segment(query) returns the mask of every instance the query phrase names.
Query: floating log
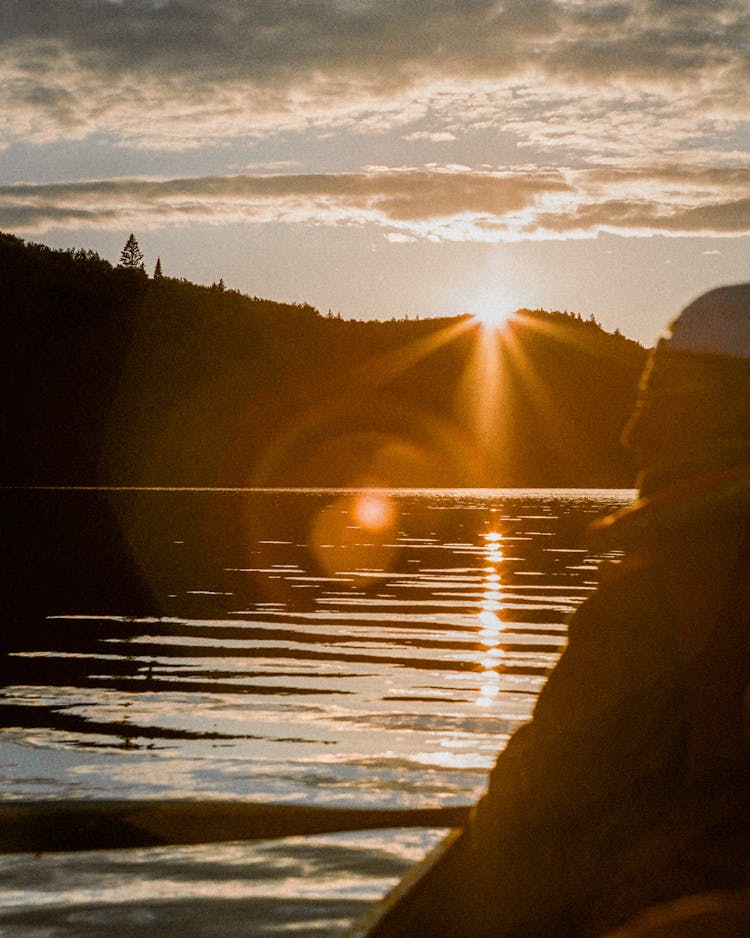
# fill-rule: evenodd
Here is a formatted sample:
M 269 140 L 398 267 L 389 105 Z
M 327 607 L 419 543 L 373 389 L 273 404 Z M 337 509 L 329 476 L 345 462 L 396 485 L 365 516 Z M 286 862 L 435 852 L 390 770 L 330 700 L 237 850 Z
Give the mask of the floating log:
M 152 847 L 255 840 L 359 830 L 407 827 L 453 828 L 465 825 L 470 808 L 461 806 L 418 809 L 378 809 L 254 803 L 233 801 L 135 800 L 66 800 L 62 801 L 7 801 L 0 804 L 0 853 L 34 853 Z

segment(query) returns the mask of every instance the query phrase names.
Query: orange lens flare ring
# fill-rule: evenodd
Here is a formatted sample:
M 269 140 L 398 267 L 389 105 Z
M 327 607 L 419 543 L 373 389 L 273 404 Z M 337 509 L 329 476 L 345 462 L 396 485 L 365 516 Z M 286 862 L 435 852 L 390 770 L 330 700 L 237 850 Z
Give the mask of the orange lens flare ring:
M 365 491 L 355 496 L 351 510 L 353 520 L 359 527 L 372 532 L 382 532 L 393 528 L 397 513 L 392 499 L 384 493 L 373 491 Z
M 395 540 L 398 511 L 394 499 L 386 493 L 371 488 L 342 496 L 321 510 L 312 521 L 309 538 L 310 548 L 321 570 L 328 575 L 337 575 L 344 572 L 383 571 L 393 569 L 398 552 Z

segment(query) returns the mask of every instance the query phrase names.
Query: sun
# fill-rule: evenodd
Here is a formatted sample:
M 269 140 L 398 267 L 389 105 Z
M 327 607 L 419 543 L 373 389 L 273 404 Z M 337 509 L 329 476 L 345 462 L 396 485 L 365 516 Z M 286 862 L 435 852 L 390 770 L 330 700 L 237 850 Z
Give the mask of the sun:
M 487 309 L 473 313 L 474 320 L 484 329 L 488 331 L 498 331 L 504 329 L 508 322 L 514 314 L 514 310 L 503 307 L 488 307 Z

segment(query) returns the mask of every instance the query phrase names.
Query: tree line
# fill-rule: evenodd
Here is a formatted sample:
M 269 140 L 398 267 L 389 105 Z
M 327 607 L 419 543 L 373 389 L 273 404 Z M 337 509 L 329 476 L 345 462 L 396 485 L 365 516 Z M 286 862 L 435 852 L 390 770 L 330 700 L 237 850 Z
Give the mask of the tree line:
M 619 433 L 634 400 L 645 351 L 640 345 L 567 311 L 519 310 L 503 338 L 494 338 L 495 377 L 480 371 L 480 330 L 468 316 L 363 322 L 322 314 L 308 304 L 287 304 L 244 295 L 220 282 L 207 287 L 164 275 L 160 258 L 149 278 L 136 237 L 130 235 L 116 267 L 89 250 L 58 251 L 0 234 L 0 303 L 5 312 L 6 362 L 2 378 L 3 407 L 1 476 L 3 484 L 354 485 L 620 486 L 632 483 L 632 471 L 619 444 Z

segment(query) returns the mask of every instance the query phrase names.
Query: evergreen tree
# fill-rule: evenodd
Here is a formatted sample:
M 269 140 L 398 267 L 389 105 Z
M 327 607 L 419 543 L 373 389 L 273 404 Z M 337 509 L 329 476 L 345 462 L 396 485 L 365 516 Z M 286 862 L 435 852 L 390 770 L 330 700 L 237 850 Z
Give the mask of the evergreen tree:
M 143 265 L 143 255 L 132 231 L 127 241 L 121 252 L 119 264 L 119 267 L 133 270 L 142 269 Z
M 156 263 L 153 274 L 153 280 L 162 279 L 163 275 L 161 263 L 160 259 L 158 256 Z

